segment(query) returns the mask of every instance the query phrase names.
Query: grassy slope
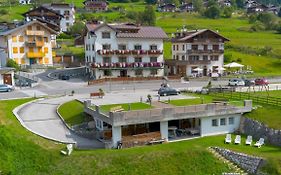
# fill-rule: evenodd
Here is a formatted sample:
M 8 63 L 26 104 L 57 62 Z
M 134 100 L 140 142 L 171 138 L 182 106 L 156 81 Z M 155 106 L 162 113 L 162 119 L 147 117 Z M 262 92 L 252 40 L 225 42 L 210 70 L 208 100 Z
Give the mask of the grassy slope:
M 75 100 L 62 104 L 59 108 L 58 111 L 64 119 L 66 123 L 70 125 L 71 126 L 77 124 L 79 124 L 85 121 L 86 116 L 83 112 L 84 107 L 82 103 Z
M 267 145 L 259 149 L 252 147 L 241 145 L 225 145 L 223 141 L 224 136 L 208 137 L 181 142 L 154 146 L 141 147 L 122 150 L 105 150 L 83 151 L 74 151 L 72 155 L 68 157 L 60 156 L 58 151 L 63 147 L 34 135 L 24 129 L 10 112 L 14 107 L 28 101 L 29 100 L 18 100 L 16 101 L 0 101 L 0 151 L 1 155 L 0 164 L 0 170 L 6 174 L 75 174 L 154 174 L 218 174 L 222 172 L 231 172 L 227 167 L 212 156 L 206 149 L 209 146 L 219 146 L 267 158 L 271 162 L 271 167 L 268 167 L 270 174 L 277 174 L 277 169 L 281 174 L 281 148 L 273 147 Z

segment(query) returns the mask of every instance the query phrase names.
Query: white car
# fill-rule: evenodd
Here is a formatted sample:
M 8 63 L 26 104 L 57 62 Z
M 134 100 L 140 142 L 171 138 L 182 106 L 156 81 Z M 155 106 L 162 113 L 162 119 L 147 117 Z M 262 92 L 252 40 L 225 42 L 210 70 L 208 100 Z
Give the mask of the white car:
M 229 86 L 245 86 L 245 82 L 241 79 L 235 78 L 234 79 L 230 79 L 228 83 Z

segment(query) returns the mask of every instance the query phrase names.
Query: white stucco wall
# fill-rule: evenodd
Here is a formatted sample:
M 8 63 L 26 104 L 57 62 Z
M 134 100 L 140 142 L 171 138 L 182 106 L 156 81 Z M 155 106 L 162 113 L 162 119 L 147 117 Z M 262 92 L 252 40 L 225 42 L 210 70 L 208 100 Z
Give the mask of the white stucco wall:
M 209 117 L 201 118 L 201 136 L 205 136 L 216 135 L 220 134 L 231 133 L 238 129 L 240 124 L 240 122 L 241 114 L 235 114 L 237 115 L 221 116 L 213 117 Z M 221 118 L 225 118 L 226 120 L 226 125 L 222 126 L 221 127 L 220 120 Z M 212 120 L 217 118 L 218 126 L 212 126 Z M 234 118 L 234 124 L 230 125 L 229 122 L 229 118 L 232 117 Z
M 100 55 L 96 52 L 99 50 L 102 50 L 102 45 L 107 44 L 111 44 L 111 50 L 118 50 L 118 44 L 122 44 L 126 45 L 126 50 L 134 50 L 134 45 L 141 45 L 143 50 L 150 50 L 150 45 L 156 45 L 158 50 L 163 50 L 163 39 L 156 39 L 134 38 L 116 38 L 116 32 L 110 28 L 105 26 L 95 31 L 95 36 L 91 36 L 89 33 L 85 36 L 85 62 L 94 62 L 94 58 L 96 63 L 103 63 L 103 57 L 107 57 L 111 58 L 111 63 L 115 63 L 119 62 L 119 57 L 126 57 L 128 63 L 134 63 L 136 57 L 141 57 L 143 62 L 150 62 L 150 57 L 156 57 L 158 62 L 164 62 L 163 54 L 157 55 L 126 55 L 122 56 L 114 55 Z M 95 73 L 96 77 L 100 77 L 104 76 L 103 70 L 97 70 Z M 106 39 L 102 38 L 102 32 L 110 32 L 110 38 Z M 164 70 L 160 68 L 155 76 L 164 76 Z M 113 76 L 120 76 L 120 70 L 113 70 L 112 73 Z M 143 70 L 143 76 L 150 76 L 151 74 L 150 70 Z M 134 70 L 128 70 L 127 75 L 135 76 Z M 86 45 L 90 48 L 86 51 Z M 94 44 L 94 50 L 92 49 Z

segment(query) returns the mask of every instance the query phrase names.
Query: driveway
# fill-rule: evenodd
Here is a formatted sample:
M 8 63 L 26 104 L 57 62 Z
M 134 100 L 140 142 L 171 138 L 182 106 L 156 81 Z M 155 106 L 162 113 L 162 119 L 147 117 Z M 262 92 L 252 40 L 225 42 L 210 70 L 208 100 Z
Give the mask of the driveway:
M 103 144 L 97 140 L 92 140 L 78 136 L 68 129 L 64 123 L 57 114 L 56 112 L 58 105 L 74 99 L 75 97 L 65 96 L 63 97 L 46 99 L 34 101 L 30 103 L 24 105 L 17 108 L 13 111 L 16 116 L 23 126 L 30 131 L 45 138 L 55 141 L 63 143 L 71 143 L 76 144 L 78 148 L 85 148 L 83 149 L 92 148 L 104 148 Z

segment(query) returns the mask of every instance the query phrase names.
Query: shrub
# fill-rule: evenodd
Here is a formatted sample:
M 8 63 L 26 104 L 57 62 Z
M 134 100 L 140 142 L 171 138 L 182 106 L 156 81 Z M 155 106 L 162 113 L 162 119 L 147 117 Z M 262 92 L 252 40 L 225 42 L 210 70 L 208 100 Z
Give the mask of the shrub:
M 227 63 L 231 61 L 232 57 L 232 53 L 225 53 L 224 56 L 224 62 L 228 62 Z
M 210 18 L 215 19 L 220 17 L 220 9 L 217 5 L 213 5 L 211 6 L 207 9 L 205 10 L 204 15 L 205 16 L 208 18 Z
M 58 35 L 57 39 L 71 39 L 72 37 L 72 36 L 65 33 L 60 33 L 62 34 Z
M 1 9 L 0 12 L 1 15 L 5 15 L 9 13 L 8 12 L 6 9 Z
M 19 66 L 13 59 L 9 59 L 7 62 L 6 66 L 9 67 L 14 68 L 18 71 L 19 70 Z
M 259 21 L 257 21 L 251 26 L 250 31 L 252 31 L 256 32 L 265 30 L 265 28 L 264 24 Z

